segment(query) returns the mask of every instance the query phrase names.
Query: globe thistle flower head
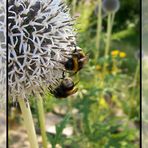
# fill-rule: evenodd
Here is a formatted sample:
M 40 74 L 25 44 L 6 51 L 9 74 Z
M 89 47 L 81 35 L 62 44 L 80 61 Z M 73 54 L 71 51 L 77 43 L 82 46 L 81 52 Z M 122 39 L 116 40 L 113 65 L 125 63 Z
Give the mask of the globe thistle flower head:
M 105 12 L 110 13 L 114 13 L 118 11 L 120 7 L 120 3 L 119 0 L 103 0 L 102 7 Z
M 0 0 L 1 5 L 0 6 L 0 106 L 1 104 L 0 109 L 2 108 L 6 108 L 4 106 L 6 105 L 4 105 L 6 102 L 6 4 L 4 0 Z
M 107 16 L 107 12 L 102 8 L 101 10 L 102 18 L 105 18 Z M 95 8 L 94 12 L 95 16 L 98 16 L 99 7 L 98 4 Z
M 58 79 L 61 79 L 63 72 L 63 66 L 59 61 L 65 61 L 68 54 L 71 54 L 74 49 L 74 44 L 76 44 L 75 37 L 75 33 L 73 28 L 74 20 L 70 17 L 69 10 L 65 4 L 59 0 L 41 0 L 43 1 L 35 0 L 32 1 L 28 0 L 8 0 L 8 41 L 9 51 L 8 55 L 9 59 L 8 64 L 9 72 L 8 70 L 9 92 L 9 96 L 13 98 L 14 102 L 18 98 L 27 98 L 32 92 L 42 92 L 42 90 L 48 88 L 48 86 L 52 87 Z

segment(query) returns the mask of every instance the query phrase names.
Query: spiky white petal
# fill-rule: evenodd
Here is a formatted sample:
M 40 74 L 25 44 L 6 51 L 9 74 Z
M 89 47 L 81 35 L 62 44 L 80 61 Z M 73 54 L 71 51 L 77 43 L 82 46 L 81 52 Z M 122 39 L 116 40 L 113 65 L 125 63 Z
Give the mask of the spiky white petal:
M 31 91 L 37 92 L 36 91 L 40 92 L 42 87 L 46 88 L 53 85 L 57 79 L 61 79 L 63 72 L 63 65 L 55 61 L 61 61 L 65 60 L 64 54 L 70 52 L 74 49 L 75 39 L 75 35 L 73 27 L 73 21 L 70 16 L 69 11 L 66 5 L 60 0 L 41 0 L 43 1 L 35 0 L 9 0 L 8 3 L 8 42 L 9 50 L 8 55 L 9 59 L 8 64 L 9 72 L 8 70 L 9 90 L 9 96 L 14 99 L 19 98 L 25 98 L 33 92 Z

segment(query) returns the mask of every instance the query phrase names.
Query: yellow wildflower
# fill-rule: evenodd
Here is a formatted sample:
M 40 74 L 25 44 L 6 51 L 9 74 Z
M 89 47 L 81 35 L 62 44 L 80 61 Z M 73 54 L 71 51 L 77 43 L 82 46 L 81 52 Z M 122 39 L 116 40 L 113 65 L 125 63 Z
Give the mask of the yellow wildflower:
M 126 57 L 126 53 L 124 52 L 120 52 L 119 54 L 120 58 L 125 58 Z
M 112 56 L 116 56 L 119 55 L 119 50 L 113 50 L 111 53 Z
M 97 65 L 96 68 L 96 70 L 101 70 L 101 66 L 99 65 Z
M 107 103 L 104 99 L 105 98 L 100 98 L 99 103 L 102 108 L 108 108 L 108 104 Z

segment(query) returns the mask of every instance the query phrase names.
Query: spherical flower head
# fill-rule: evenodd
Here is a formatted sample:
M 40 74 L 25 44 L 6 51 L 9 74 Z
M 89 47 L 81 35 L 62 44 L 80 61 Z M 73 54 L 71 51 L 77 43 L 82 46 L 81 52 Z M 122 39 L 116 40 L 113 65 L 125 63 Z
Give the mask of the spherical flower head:
M 8 64 L 9 72 L 8 70 L 9 91 L 9 95 L 14 101 L 18 98 L 26 98 L 34 92 L 41 92 L 50 86 L 51 87 L 58 83 L 56 82 L 62 78 L 63 72 L 63 65 L 57 61 L 62 61 L 66 60 L 65 55 L 71 54 L 74 49 L 75 39 L 75 33 L 73 27 L 74 22 L 72 18 L 70 17 L 69 10 L 65 4 L 60 0 L 31 0 L 8 0 L 8 45 L 9 49 L 8 56 L 9 57 Z
M 0 8 L 0 110 L 5 108 L 6 98 L 6 5 L 5 0 L 0 0 L 0 5 L 1 3 Z
M 101 12 L 102 18 L 106 17 L 107 16 L 107 12 L 102 8 L 101 7 Z M 94 16 L 98 16 L 99 6 L 98 4 L 95 8 L 94 14 L 96 15 Z
M 103 0 L 102 7 L 104 10 L 105 11 L 108 13 L 114 13 L 118 11 L 120 7 L 120 3 L 119 0 Z

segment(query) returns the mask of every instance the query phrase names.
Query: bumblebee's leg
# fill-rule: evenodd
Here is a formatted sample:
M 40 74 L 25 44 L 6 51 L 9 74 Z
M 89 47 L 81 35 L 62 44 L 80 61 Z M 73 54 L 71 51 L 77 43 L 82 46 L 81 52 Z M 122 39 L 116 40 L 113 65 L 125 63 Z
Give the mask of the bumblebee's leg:
M 74 53 L 79 51 L 83 51 L 82 50 L 81 48 L 78 49 L 75 43 L 73 44 L 75 48 L 74 51 Z
M 78 52 L 77 51 L 76 43 L 72 42 L 74 43 L 70 43 L 74 46 L 74 49 L 75 47 L 74 52 Z
M 70 77 L 71 77 L 77 74 L 77 71 L 71 74 L 70 73 Z
M 54 86 L 58 86 L 60 82 L 60 80 L 59 79 L 55 79 L 55 81 Z
M 66 54 L 61 56 L 65 57 L 63 58 L 71 59 L 72 58 L 71 54 L 72 56 L 72 53 L 68 53 L 66 56 Z
M 87 54 L 85 55 L 89 57 L 89 52 L 88 51 L 84 54 Z
M 74 88 L 76 89 L 73 89 L 67 92 L 68 96 L 69 95 L 75 94 L 78 90 L 78 88 Z
M 51 92 L 53 92 L 53 90 L 51 86 L 52 85 L 48 86 L 48 90 Z
M 54 96 L 55 91 L 53 90 L 48 90 L 51 92 L 49 94 L 53 96 Z
M 87 58 L 89 57 L 83 57 L 85 58 L 81 58 L 81 59 L 77 61 L 79 62 L 83 62 L 89 59 Z
M 65 74 L 63 70 L 62 77 L 63 75 L 63 80 L 65 78 Z
M 78 49 L 76 48 L 73 53 L 76 53 L 82 51 L 82 49 Z
M 80 81 L 79 80 L 73 85 L 76 86 Z
M 76 56 L 80 53 L 78 52 L 72 52 L 74 53 L 70 53 L 68 54 L 72 56 Z

